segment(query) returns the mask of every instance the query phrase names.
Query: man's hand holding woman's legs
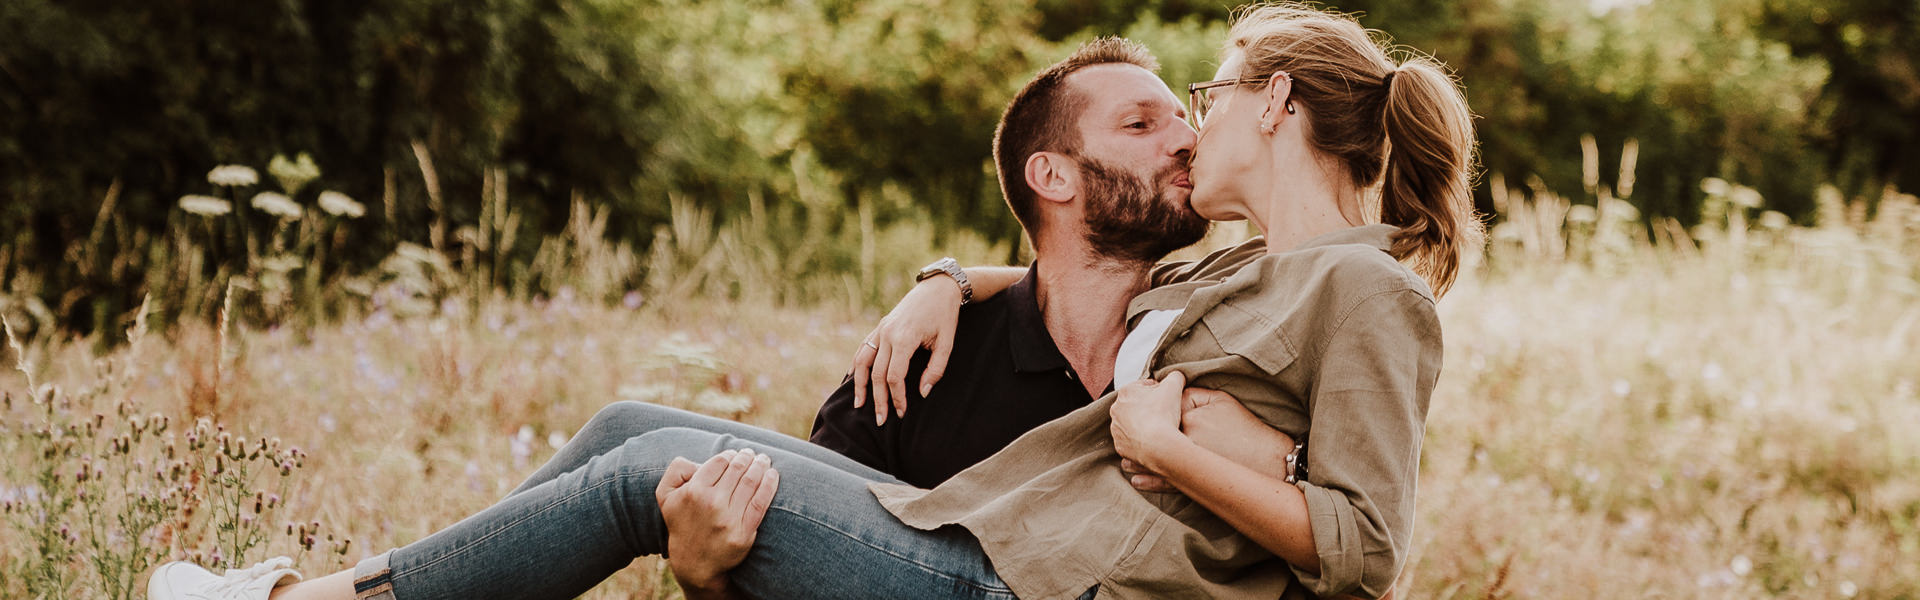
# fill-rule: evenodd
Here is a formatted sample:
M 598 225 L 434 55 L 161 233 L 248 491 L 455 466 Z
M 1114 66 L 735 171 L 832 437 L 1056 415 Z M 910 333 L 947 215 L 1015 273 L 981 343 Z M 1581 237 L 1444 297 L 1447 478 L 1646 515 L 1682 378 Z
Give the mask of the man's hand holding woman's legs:
M 668 552 L 670 568 L 690 598 L 725 598 L 730 596 L 726 573 L 745 559 L 757 535 L 757 531 L 779 485 L 779 473 L 770 467 L 770 458 L 749 449 L 723 451 L 701 465 L 678 457 L 669 464 L 655 492 L 668 533 Z

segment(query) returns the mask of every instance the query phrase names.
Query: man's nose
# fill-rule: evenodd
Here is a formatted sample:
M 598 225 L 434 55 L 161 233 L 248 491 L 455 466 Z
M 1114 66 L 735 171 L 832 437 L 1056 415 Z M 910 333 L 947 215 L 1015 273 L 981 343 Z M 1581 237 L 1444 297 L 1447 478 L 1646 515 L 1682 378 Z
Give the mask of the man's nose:
M 1170 150 L 1171 155 L 1184 162 L 1191 159 L 1197 140 L 1197 134 L 1193 128 L 1183 122 L 1182 126 L 1173 128 L 1175 138 Z

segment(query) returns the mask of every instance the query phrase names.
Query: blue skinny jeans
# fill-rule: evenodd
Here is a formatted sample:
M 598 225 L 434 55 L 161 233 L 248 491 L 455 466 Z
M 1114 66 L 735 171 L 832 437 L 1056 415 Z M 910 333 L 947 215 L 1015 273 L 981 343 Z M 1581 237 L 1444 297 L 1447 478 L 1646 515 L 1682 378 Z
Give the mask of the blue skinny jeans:
M 829 450 L 780 433 L 666 407 L 622 401 L 605 408 L 524 483 L 497 504 L 416 542 L 360 562 L 355 568 L 356 596 L 376 600 L 420 600 L 481 598 L 566 599 L 581 595 L 640 556 L 664 554 L 668 535 L 653 493 L 665 468 L 677 456 L 699 463 L 724 450 L 749 448 L 770 457 L 782 480 L 747 559 L 729 573 L 735 589 L 754 598 L 1014 598 L 972 535 L 956 525 L 925 532 L 905 525 L 882 507 L 867 489 L 868 482 L 897 480 Z

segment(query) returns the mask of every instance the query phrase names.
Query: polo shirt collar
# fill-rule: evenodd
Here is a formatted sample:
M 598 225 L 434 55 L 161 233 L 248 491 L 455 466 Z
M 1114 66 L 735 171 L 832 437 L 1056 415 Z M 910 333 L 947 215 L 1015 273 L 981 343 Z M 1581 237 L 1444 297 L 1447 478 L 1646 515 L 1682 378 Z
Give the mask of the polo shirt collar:
M 1000 294 L 1007 303 L 1010 327 L 1008 333 L 1009 353 L 1016 372 L 1042 372 L 1069 369 L 1069 363 L 1052 339 L 1038 305 L 1037 292 L 1038 262 L 1029 265 L 1028 273 L 1020 280 Z

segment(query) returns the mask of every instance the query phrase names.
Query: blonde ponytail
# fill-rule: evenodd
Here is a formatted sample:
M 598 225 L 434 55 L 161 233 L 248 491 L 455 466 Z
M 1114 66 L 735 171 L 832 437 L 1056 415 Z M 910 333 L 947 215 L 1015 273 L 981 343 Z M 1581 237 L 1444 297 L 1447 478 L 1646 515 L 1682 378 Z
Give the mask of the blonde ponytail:
M 1381 222 L 1403 227 L 1396 236 L 1391 252 L 1426 278 L 1437 295 L 1444 294 L 1456 277 L 1461 255 L 1479 248 L 1482 237 L 1470 190 L 1473 165 L 1474 135 L 1467 105 L 1455 81 L 1427 58 L 1417 56 L 1396 68 L 1389 76 L 1383 117 L 1387 149 L 1381 192 Z

